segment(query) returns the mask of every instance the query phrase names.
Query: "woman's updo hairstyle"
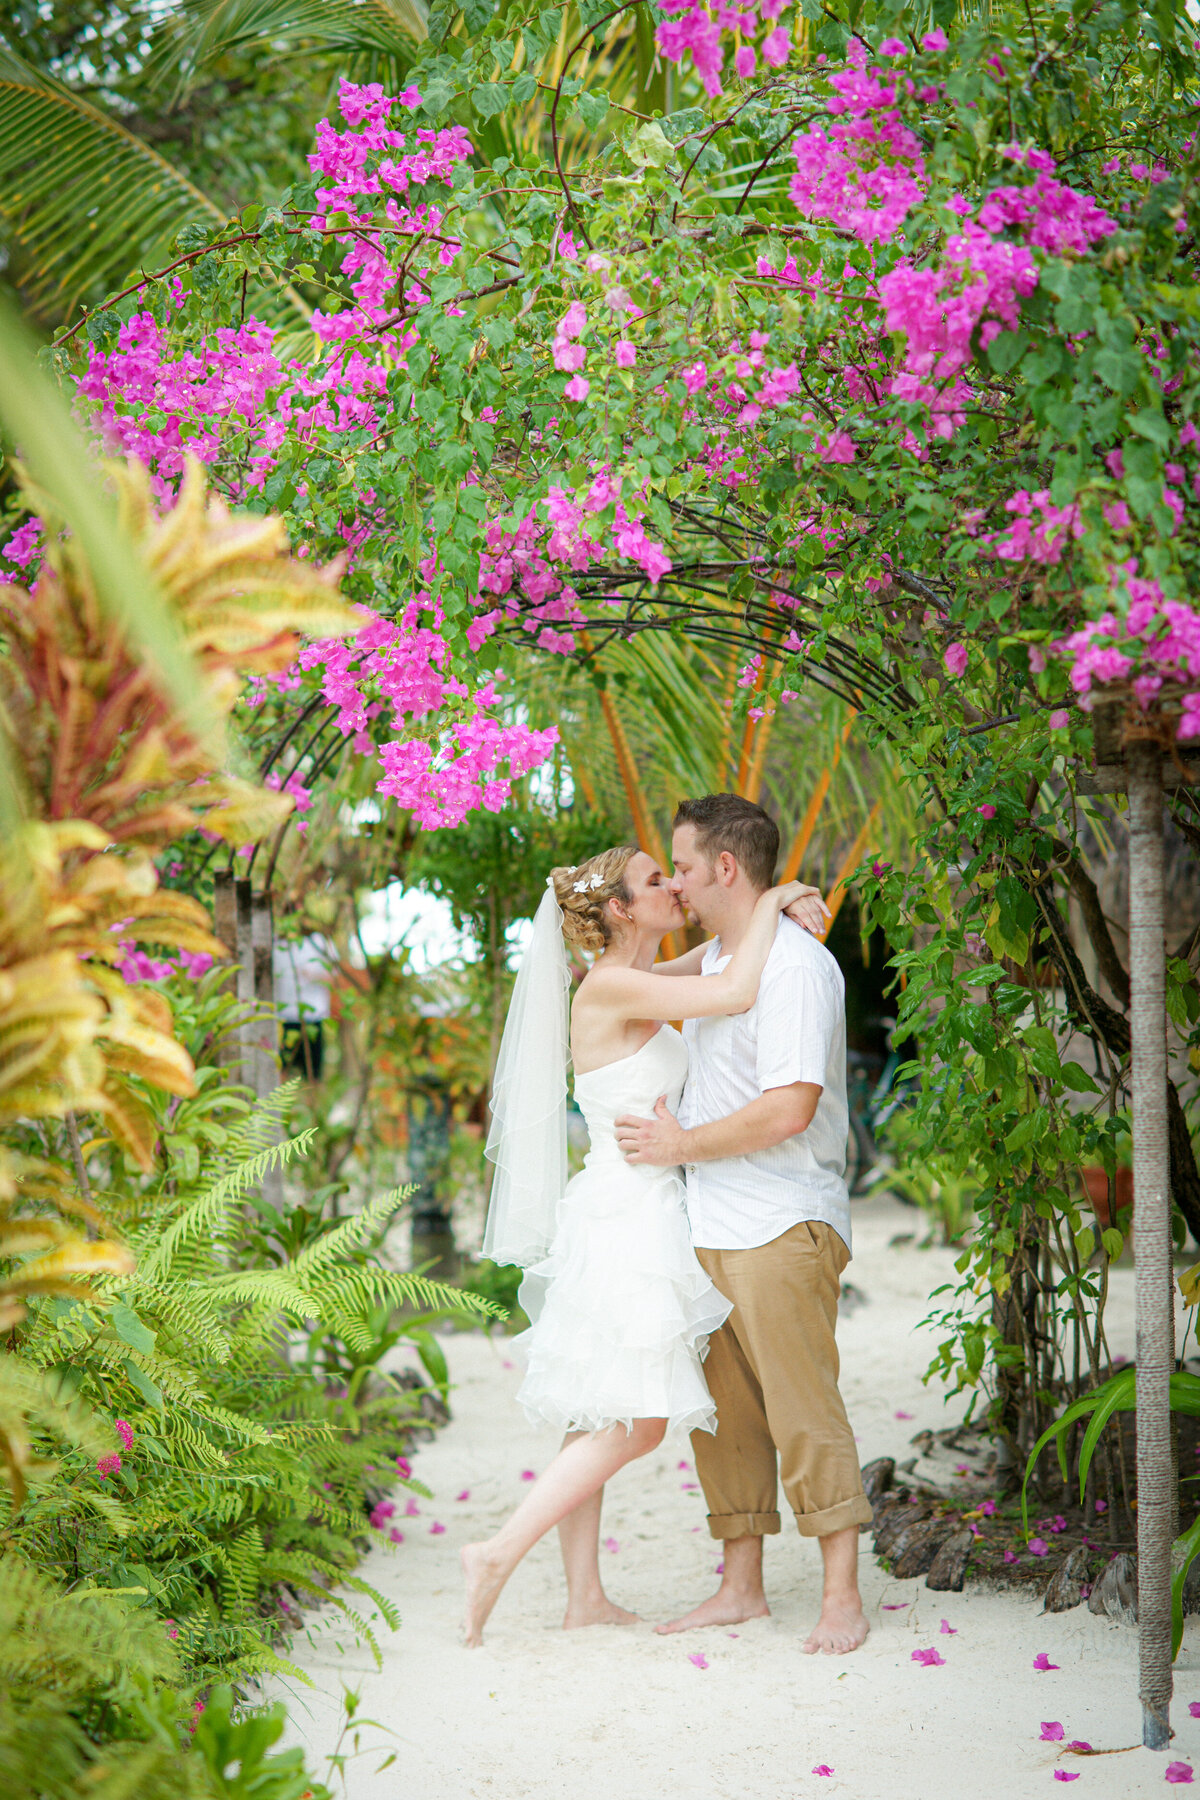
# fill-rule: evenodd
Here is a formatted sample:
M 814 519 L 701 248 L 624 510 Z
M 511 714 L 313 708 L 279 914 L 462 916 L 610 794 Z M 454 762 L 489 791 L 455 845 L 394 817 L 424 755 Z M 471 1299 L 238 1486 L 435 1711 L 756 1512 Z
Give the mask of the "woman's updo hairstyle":
M 550 872 L 554 891 L 563 915 L 563 933 L 568 942 L 590 952 L 601 952 L 612 939 L 612 916 L 606 903 L 614 898 L 627 906 L 632 903 L 632 895 L 625 881 L 625 872 L 632 857 L 637 854 L 637 845 L 610 848 L 574 867 L 557 867 Z

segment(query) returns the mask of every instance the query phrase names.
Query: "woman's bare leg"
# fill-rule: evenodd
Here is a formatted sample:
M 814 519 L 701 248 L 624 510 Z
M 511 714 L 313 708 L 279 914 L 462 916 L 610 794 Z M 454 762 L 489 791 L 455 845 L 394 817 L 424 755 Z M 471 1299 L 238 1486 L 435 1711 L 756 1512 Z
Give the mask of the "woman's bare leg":
M 638 1615 L 616 1605 L 606 1596 L 600 1574 L 598 1553 L 601 1513 L 604 1491 L 602 1487 L 587 1500 L 583 1501 L 559 1522 L 558 1529 L 568 1593 L 564 1630 L 599 1624 L 627 1624 L 637 1622 Z M 565 1442 L 570 1442 L 576 1434 L 570 1434 Z
M 635 1420 L 629 1433 L 618 1427 L 608 1431 L 571 1436 L 499 1532 L 487 1542 L 465 1546 L 461 1554 L 467 1589 L 465 1641 L 472 1648 L 482 1642 L 482 1629 L 507 1579 L 528 1550 L 550 1529 L 598 1493 L 617 1470 L 659 1445 L 665 1432 L 665 1419 Z

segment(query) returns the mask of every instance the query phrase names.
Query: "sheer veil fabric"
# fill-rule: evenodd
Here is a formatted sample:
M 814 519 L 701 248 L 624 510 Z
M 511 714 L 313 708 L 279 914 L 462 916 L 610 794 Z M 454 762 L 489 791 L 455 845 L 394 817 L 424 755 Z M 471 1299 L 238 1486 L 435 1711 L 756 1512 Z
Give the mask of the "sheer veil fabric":
M 483 1245 L 484 1255 L 501 1264 L 516 1264 L 526 1268 L 547 1256 L 555 1233 L 557 1207 L 567 1183 L 566 1095 L 569 1060 L 569 968 L 562 932 L 563 915 L 550 881 L 534 917 L 532 935 L 519 969 L 503 1033 L 493 1085 L 492 1119 L 484 1154 L 496 1165 Z

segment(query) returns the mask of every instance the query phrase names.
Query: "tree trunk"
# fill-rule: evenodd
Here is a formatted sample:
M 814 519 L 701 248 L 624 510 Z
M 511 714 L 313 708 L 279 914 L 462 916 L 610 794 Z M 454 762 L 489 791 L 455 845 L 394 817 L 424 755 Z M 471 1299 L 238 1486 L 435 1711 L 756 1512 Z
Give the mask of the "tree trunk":
M 1140 1679 L 1144 1746 L 1165 1751 L 1169 1740 L 1169 1705 L 1172 1692 L 1171 1623 L 1172 1466 L 1169 1385 L 1174 1359 L 1174 1318 L 1169 1192 L 1164 927 L 1164 855 L 1162 753 L 1158 745 L 1143 741 L 1131 744 L 1128 751 L 1133 1149 L 1136 1280 L 1137 1518 Z

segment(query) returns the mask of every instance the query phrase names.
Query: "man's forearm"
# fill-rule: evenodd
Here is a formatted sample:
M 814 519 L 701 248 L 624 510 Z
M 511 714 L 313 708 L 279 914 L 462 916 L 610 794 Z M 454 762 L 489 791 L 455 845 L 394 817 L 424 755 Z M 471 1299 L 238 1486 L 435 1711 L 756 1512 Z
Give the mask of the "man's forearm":
M 683 1131 L 681 1162 L 698 1163 L 744 1155 L 775 1146 L 805 1129 L 812 1119 L 821 1090 L 808 1084 L 796 1084 L 802 1090 L 798 1095 L 794 1088 L 771 1090 L 740 1109 L 722 1118 Z

